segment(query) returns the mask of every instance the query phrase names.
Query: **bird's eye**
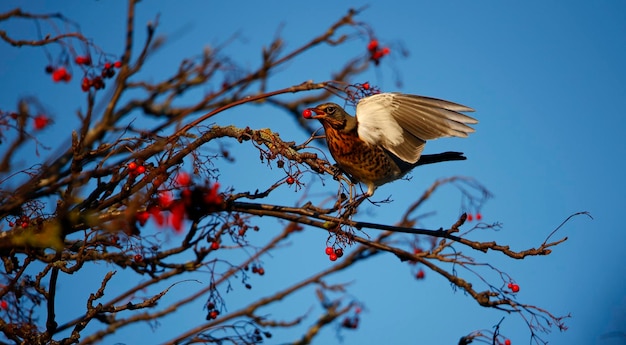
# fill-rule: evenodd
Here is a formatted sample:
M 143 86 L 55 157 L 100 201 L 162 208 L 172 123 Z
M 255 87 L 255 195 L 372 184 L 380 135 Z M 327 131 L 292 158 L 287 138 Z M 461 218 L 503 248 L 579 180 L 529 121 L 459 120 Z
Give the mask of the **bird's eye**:
M 331 106 L 330 106 L 326 108 L 326 112 L 327 114 L 331 114 L 335 112 L 335 107 Z

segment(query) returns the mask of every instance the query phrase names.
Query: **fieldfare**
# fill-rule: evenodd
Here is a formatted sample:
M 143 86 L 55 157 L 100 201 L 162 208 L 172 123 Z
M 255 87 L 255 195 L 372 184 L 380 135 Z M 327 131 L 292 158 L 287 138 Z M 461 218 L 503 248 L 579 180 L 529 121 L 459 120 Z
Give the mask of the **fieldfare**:
M 336 103 L 326 103 L 304 111 L 304 117 L 319 120 L 323 125 L 329 150 L 341 170 L 349 175 L 352 179 L 365 184 L 368 188 L 367 194 L 371 197 L 377 187 L 391 181 L 401 178 L 416 166 L 445 161 L 466 159 L 460 152 L 447 152 L 431 155 L 422 155 L 426 140 L 436 139 L 442 137 L 466 137 L 475 130 L 467 124 L 477 124 L 477 120 L 459 112 L 472 112 L 473 109 L 453 102 L 421 96 L 396 93 L 381 93 L 363 98 L 356 104 L 356 117 L 351 116 Z

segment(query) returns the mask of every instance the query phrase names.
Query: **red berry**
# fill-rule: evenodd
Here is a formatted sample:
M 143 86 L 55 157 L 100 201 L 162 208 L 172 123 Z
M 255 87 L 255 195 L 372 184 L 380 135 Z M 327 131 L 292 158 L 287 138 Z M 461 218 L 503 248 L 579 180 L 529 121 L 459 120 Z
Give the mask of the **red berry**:
M 509 282 L 507 286 L 510 290 L 511 289 L 513 285 L 513 283 Z
M 207 307 L 210 311 L 211 310 L 215 308 L 215 304 L 213 302 L 209 302 L 207 305 Z
M 511 345 L 512 343 L 510 339 L 506 339 L 504 343 L 506 345 Z
M 96 76 L 92 81 L 92 83 L 93 87 L 97 90 L 102 89 L 106 86 L 105 85 L 101 77 L 100 76 Z
M 179 186 L 187 186 L 190 184 L 191 180 L 191 178 L 189 174 L 185 172 L 179 172 L 176 177 L 176 181 Z
M 75 59 L 76 64 L 81 65 L 91 65 L 91 57 L 88 55 L 84 55 L 86 56 L 77 56 Z
M 370 86 L 368 82 L 366 82 L 362 84 L 362 88 L 365 90 L 369 90 Z
M 145 211 L 141 211 L 136 214 L 136 218 L 139 223 L 141 226 L 145 225 L 145 224 L 149 218 L 150 214 L 149 213 Z
M 1 301 L 0 302 L 0 309 L 5 310 L 9 309 L 8 308 L 8 304 L 7 301 L 3 300 Z
M 376 39 L 372 39 L 369 43 L 367 47 L 368 50 L 371 51 L 375 50 L 378 46 L 378 41 Z
M 263 276 L 265 272 L 263 267 L 259 267 L 257 271 L 258 274 L 262 276 L 262 274 Z
M 163 191 L 159 193 L 158 199 L 158 203 L 161 208 L 167 208 L 171 205 L 172 201 L 172 196 L 169 192 Z
M 50 120 L 46 115 L 40 114 L 34 118 L 34 126 L 35 130 L 40 130 L 44 128 L 49 124 Z
M 85 77 L 85 79 L 84 77 L 81 84 L 81 88 L 84 92 L 88 92 L 90 88 L 92 85 L 92 83 L 90 79 Z
M 371 57 L 372 60 L 376 60 L 376 61 L 383 57 L 383 55 L 382 51 L 377 51 L 373 52 L 373 53 Z
M 335 254 L 338 258 L 342 257 L 344 253 L 343 254 L 343 250 L 342 248 L 336 248 L 334 252 Z
M 210 248 L 213 250 L 216 250 L 220 248 L 220 246 L 219 242 L 215 241 L 214 240 L 211 244 Z
M 132 171 L 137 169 L 138 166 L 136 162 L 131 162 L 129 163 L 128 164 L 128 169 Z
M 137 167 L 135 171 L 138 174 L 143 174 L 146 170 L 146 168 L 142 165 L 141 165 Z
M 112 66 L 113 65 L 109 62 L 106 62 L 104 65 L 104 69 L 110 69 Z
M 116 68 L 121 68 L 122 64 L 122 62 L 118 60 L 119 61 L 115 61 L 113 65 Z
M 342 325 L 344 327 L 350 329 L 356 329 L 358 326 L 358 318 L 350 319 L 352 318 L 347 317 L 343 320 Z
M 169 217 L 169 221 L 174 230 L 179 233 L 181 232 L 186 213 L 185 206 L 182 202 L 176 200 L 170 208 L 171 216 Z
M 515 284 L 512 284 L 511 287 L 510 286 L 512 292 L 515 293 L 519 292 L 520 288 L 519 285 Z
M 478 221 L 482 219 L 482 217 L 481 213 L 477 213 L 475 216 L 476 220 Z
M 416 277 L 418 279 L 424 279 L 425 275 L 425 274 L 424 270 L 421 269 L 417 272 Z
M 102 70 L 101 75 L 104 78 L 111 78 L 115 75 L 115 71 L 113 68 L 109 67 Z
M 384 55 L 388 55 L 390 53 L 390 49 L 388 47 L 384 47 L 382 50 L 382 54 Z
M 143 258 L 141 254 L 136 254 L 134 257 L 134 261 L 136 262 L 140 262 L 144 259 Z
M 209 314 L 209 318 L 212 319 L 216 319 L 219 314 L 219 311 L 215 310 L 212 310 Z
M 54 82 L 58 82 L 62 80 L 64 80 L 66 73 L 67 75 L 67 69 L 66 71 L 65 67 L 59 67 L 52 72 L 52 78 Z
M 473 217 L 471 213 L 468 213 L 467 216 L 466 220 L 469 222 L 471 222 L 473 219 Z
M 332 247 L 329 246 L 325 248 L 325 251 L 326 255 L 330 255 L 334 253 L 334 251 Z
M 312 117 L 312 111 L 309 109 L 305 109 L 302 114 L 304 118 L 308 118 L 307 119 Z
M 331 261 L 336 261 L 338 257 L 334 252 L 333 253 L 329 255 L 330 262 Z
M 67 70 L 65 67 L 59 67 L 52 72 L 52 78 L 54 82 L 64 81 L 68 83 L 71 79 L 71 75 Z
M 286 180 L 287 184 L 291 185 L 292 184 L 296 181 L 295 180 L 292 176 L 289 176 Z

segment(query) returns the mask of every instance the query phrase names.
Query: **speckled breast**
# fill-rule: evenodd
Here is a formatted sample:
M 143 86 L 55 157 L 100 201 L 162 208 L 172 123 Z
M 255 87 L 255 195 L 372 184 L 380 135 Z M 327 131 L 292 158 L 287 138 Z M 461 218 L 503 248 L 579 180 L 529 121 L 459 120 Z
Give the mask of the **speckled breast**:
M 327 129 L 326 135 L 328 147 L 330 152 L 340 168 L 357 180 L 364 183 L 373 183 L 377 186 L 393 180 L 399 177 L 401 173 L 400 169 L 390 158 L 381 147 L 373 146 L 366 143 L 357 137 L 356 131 L 345 133 L 332 129 Z

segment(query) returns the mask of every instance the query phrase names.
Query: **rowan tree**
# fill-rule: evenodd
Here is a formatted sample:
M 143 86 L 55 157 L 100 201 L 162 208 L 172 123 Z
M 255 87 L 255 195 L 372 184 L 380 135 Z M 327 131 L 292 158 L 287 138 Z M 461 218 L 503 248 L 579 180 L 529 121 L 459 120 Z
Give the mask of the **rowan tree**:
M 531 343 L 543 343 L 542 334 L 553 328 L 565 330 L 564 318 L 516 297 L 522 286 L 512 275 L 483 260 L 486 251 L 513 259 L 547 255 L 565 240 L 548 231 L 536 248 L 513 250 L 506 244 L 475 239 L 503 229 L 500 224 L 483 222 L 480 208 L 492 197 L 486 187 L 470 177 L 441 177 L 406 206 L 377 195 L 358 199 L 364 192 L 336 167 L 324 147 L 317 123 L 304 120 L 302 111 L 330 99 L 343 99 L 347 107 L 363 97 L 382 91 L 375 83 L 360 78 L 364 72 L 392 62 L 391 55 L 405 56 L 401 45 L 386 44 L 367 23 L 359 21 L 359 9 L 347 11 L 309 40 L 286 44 L 278 33 L 262 50 L 258 57 L 228 55 L 229 38 L 214 46 L 197 45 L 197 54 L 161 70 L 162 74 L 145 76 L 150 58 L 166 52 L 168 41 L 159 31 L 159 16 L 146 23 L 136 21 L 136 12 L 148 10 L 131 0 L 126 10 L 126 36 L 118 52 L 105 50 L 83 33 L 76 20 L 57 13 L 31 13 L 18 8 L 0 15 L 0 22 L 23 21 L 37 28 L 37 36 L 23 37 L 20 33 L 0 30 L 4 49 L 27 49 L 47 57 L 48 64 L 36 68 L 50 77 L 48 88 L 66 87 L 66 92 L 84 94 L 82 104 L 67 104 L 67 109 L 49 109 L 33 96 L 0 105 L 0 231 L 0 253 L 4 264 L 0 284 L 0 329 L 4 343 L 31 344 L 109 343 L 119 334 L 147 321 L 164 344 L 215 343 L 222 344 L 311 343 L 323 329 L 369 331 L 358 327 L 369 302 L 350 293 L 350 268 L 367 264 L 380 255 L 393 256 L 419 283 L 428 284 L 428 276 L 441 275 L 452 287 L 478 302 L 476 308 L 492 308 L 528 327 Z M 329 66 L 326 80 L 305 80 L 294 85 L 276 85 L 275 76 L 290 72 L 290 64 L 318 51 L 332 51 L 348 47 L 353 55 L 337 54 Z M 299 257 L 303 271 L 289 272 L 270 294 L 255 294 L 255 285 L 262 279 L 273 279 L 263 261 L 281 255 L 284 247 L 317 248 L 316 258 Z M 430 198 L 444 186 L 456 189 L 458 198 L 449 206 L 461 210 L 458 216 L 432 229 L 420 228 Z M 233 110 L 242 108 L 256 117 L 280 117 L 293 120 L 294 130 L 280 134 L 274 129 L 245 125 L 226 124 Z M 461 343 L 509 344 L 505 330 L 497 319 L 474 331 L 455 329 Z M 380 223 L 368 215 L 368 207 L 404 209 L 403 215 L 393 224 Z M 327 261 L 327 267 L 310 273 L 304 266 L 320 257 Z M 185 317 L 185 328 L 170 328 L 165 320 Z M 228 171 L 250 169 L 245 180 L 231 178 Z M 306 329 L 298 338 L 289 338 L 285 330 L 298 326 Z M 40 139 L 45 131 L 58 133 L 59 141 L 50 143 Z M 277 317 L 271 311 L 287 303 L 290 315 Z M 309 305 L 290 298 L 308 290 Z M 60 303 L 60 293 L 72 294 L 74 303 Z M 313 232 L 322 234 L 314 244 L 305 235 Z M 334 283 L 331 277 L 341 271 L 344 283 Z M 266 186 L 257 176 L 274 181 Z

